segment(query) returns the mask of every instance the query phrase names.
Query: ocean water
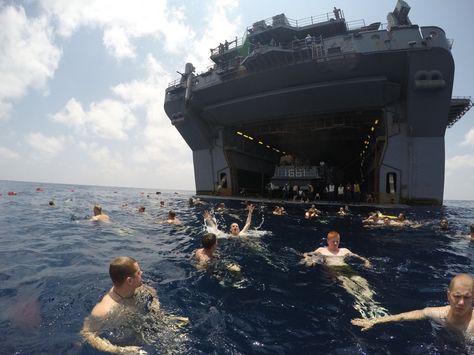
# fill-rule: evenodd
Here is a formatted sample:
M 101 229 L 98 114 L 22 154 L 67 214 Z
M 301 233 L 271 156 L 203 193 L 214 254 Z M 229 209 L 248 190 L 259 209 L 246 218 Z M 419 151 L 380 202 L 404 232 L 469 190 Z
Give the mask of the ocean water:
M 82 342 L 79 333 L 84 319 L 111 286 L 108 274 L 108 263 L 114 256 L 129 255 L 138 260 L 144 273 L 144 281 L 158 291 L 162 307 L 166 312 L 190 318 L 190 324 L 183 329 L 180 346 L 168 342 L 175 334 L 163 328 L 154 335 L 144 331 L 144 338 L 154 336 L 154 342 L 144 340 L 138 344 L 150 354 L 172 352 L 190 354 L 467 354 L 473 349 L 461 339 L 426 321 L 382 325 L 363 333 L 349 321 L 361 316 L 356 297 L 345 290 L 339 281 L 318 265 L 310 269 L 300 264 L 300 253 L 325 245 L 325 236 L 330 229 L 341 233 L 341 245 L 371 260 L 373 268 L 368 270 L 355 260 L 348 261 L 354 271 L 365 278 L 373 291 L 373 308 L 384 308 L 392 314 L 425 307 L 446 305 L 446 288 L 451 277 L 460 272 L 474 273 L 474 246 L 466 237 L 474 215 L 474 201 L 447 201 L 443 207 L 414 207 L 403 211 L 410 220 L 416 221 L 418 228 L 365 228 L 360 221 L 372 209 L 368 207 L 351 207 L 352 215 L 344 217 L 335 216 L 339 206 L 318 206 L 324 213 L 319 219 L 308 221 L 303 218 L 305 205 L 287 204 L 288 216 L 272 216 L 273 204 L 256 204 L 253 223 L 259 230 L 245 240 L 219 238 L 219 250 L 223 258 L 240 264 L 242 271 L 238 276 L 217 270 L 197 271 L 190 257 L 192 251 L 200 246 L 200 238 L 205 229 L 201 213 L 216 206 L 217 201 L 210 201 L 208 206 L 189 207 L 188 202 L 191 192 L 157 191 L 141 189 L 43 184 L 0 181 L 0 354 L 101 354 Z M 233 222 L 244 223 L 246 214 L 239 201 L 225 201 L 228 208 L 224 213 L 214 214 L 221 228 L 226 229 Z M 89 222 L 94 203 L 100 203 L 113 222 L 108 224 Z M 160 224 L 171 208 L 183 222 L 182 227 Z M 440 231 L 437 224 L 442 216 L 449 218 L 449 231 Z M 137 213 L 140 205 L 146 206 L 146 214 Z M 401 210 L 382 210 L 387 214 L 398 214 Z M 17 196 L 8 196 L 8 190 L 17 192 Z M 47 204 L 54 199 L 54 208 Z

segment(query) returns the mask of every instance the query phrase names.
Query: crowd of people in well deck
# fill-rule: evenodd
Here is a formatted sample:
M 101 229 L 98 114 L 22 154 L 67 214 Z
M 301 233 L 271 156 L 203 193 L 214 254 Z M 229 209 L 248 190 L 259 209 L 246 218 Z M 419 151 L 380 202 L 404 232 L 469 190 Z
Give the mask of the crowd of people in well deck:
M 373 299 L 374 293 L 366 280 L 350 267 L 346 262 L 350 257 L 359 260 L 367 268 L 372 268 L 372 264 L 368 258 L 357 254 L 346 248 L 340 247 L 341 237 L 337 231 L 332 230 L 327 233 L 326 241 L 327 245 L 311 251 L 301 253 L 301 264 L 307 267 L 322 265 L 354 299 L 354 306 L 360 313 L 362 317 L 353 319 L 352 324 L 366 331 L 381 323 L 430 319 L 461 333 L 468 337 L 474 337 L 474 317 L 472 305 L 474 298 L 474 279 L 468 274 L 460 274 L 452 278 L 447 291 L 448 305 L 439 307 L 431 307 L 399 314 L 391 315 Z M 142 271 L 136 259 L 127 256 L 114 258 L 110 263 L 109 273 L 113 286 L 93 309 L 90 316 L 86 318 L 81 334 L 89 344 L 99 350 L 114 353 L 139 354 L 144 352 L 140 347 L 133 345 L 117 345 L 100 336 L 104 326 L 110 320 L 116 322 L 118 318 L 112 315 L 119 313 L 152 313 L 168 319 L 168 323 L 177 328 L 185 326 L 189 320 L 185 317 L 167 314 L 160 309 L 160 304 L 156 291 L 150 287 L 142 284 Z M 202 234 L 202 247 L 194 251 L 193 256 L 197 269 L 205 269 L 218 259 L 218 236 L 230 238 L 251 238 L 252 216 L 255 206 L 247 202 L 245 208 L 247 217 L 241 229 L 238 223 L 231 223 L 228 232 L 220 229 L 212 211 L 203 211 L 203 217 L 207 232 Z M 387 216 L 376 210 L 361 222 L 367 226 L 385 226 L 408 227 L 412 224 L 402 212 L 397 216 Z M 100 204 L 93 207 L 94 216 L 90 219 L 96 223 L 110 223 L 111 219 L 102 210 Z M 318 210 L 315 205 L 311 205 L 301 217 L 309 220 L 317 218 L 326 212 Z M 160 222 L 175 225 L 182 223 L 173 211 L 169 211 L 167 218 Z M 231 273 L 239 273 L 243 270 L 238 263 L 228 262 L 224 267 Z M 189 201 L 191 207 L 200 206 L 204 208 L 211 207 L 209 203 L 192 197 Z M 284 207 L 275 205 L 272 214 L 284 218 L 287 213 Z M 340 208 L 336 215 L 343 217 L 351 213 L 348 206 Z M 447 218 L 442 218 L 439 224 L 441 231 L 450 227 Z M 226 206 L 220 202 L 214 211 L 226 214 Z M 474 223 L 470 228 L 470 238 L 474 242 Z M 144 213 L 144 207 L 140 206 L 137 212 Z

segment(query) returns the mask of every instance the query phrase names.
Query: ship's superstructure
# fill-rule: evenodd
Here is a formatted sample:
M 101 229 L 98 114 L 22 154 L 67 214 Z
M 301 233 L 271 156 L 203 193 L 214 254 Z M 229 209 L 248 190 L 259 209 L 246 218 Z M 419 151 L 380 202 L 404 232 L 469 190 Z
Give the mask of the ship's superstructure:
M 267 183 L 277 186 L 296 183 L 300 185 L 311 184 L 319 190 L 331 182 L 337 185 L 358 182 L 364 191 L 379 202 L 442 204 L 444 181 L 444 137 L 446 128 L 459 119 L 472 105 L 470 98 L 452 98 L 454 67 L 450 41 L 440 27 L 413 25 L 408 18 L 409 6 L 403 1 L 399 0 L 394 11 L 387 16 L 388 24 L 375 23 L 367 25 L 362 21 L 346 22 L 343 12 L 335 8 L 331 13 L 296 21 L 289 19 L 283 14 L 255 23 L 247 29 L 243 38 L 226 41 L 210 52 L 215 65 L 197 76 L 192 65 L 188 63 L 180 79 L 166 89 L 165 111 L 192 150 L 197 194 L 237 195 L 242 192 L 262 194 Z

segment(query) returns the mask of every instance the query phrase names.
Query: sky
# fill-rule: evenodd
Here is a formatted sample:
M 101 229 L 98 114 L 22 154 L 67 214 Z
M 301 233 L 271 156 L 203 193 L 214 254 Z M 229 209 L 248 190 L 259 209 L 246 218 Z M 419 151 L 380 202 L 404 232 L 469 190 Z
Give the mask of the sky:
M 170 122 L 163 109 L 164 93 L 169 82 L 179 78 L 177 71 L 183 71 L 186 62 L 192 62 L 199 73 L 211 64 L 208 51 L 220 43 L 243 35 L 246 27 L 257 21 L 282 13 L 294 20 L 333 11 L 334 6 L 342 9 L 347 21 L 364 19 L 366 23 L 386 22 L 386 14 L 395 7 L 396 0 L 333 1 L 315 0 L 175 0 L 171 1 L 149 0 L 128 1 L 124 0 L 0 0 L 0 180 L 6 180 L 187 190 L 195 190 L 191 150 Z M 448 38 L 455 39 L 452 51 L 456 66 L 453 96 L 474 96 L 473 72 L 474 43 L 471 25 L 474 4 L 473 0 L 407 0 L 411 7 L 410 20 L 418 25 L 436 25 L 444 29 Z M 445 199 L 474 200 L 474 107 L 453 127 L 445 135 L 446 150 Z

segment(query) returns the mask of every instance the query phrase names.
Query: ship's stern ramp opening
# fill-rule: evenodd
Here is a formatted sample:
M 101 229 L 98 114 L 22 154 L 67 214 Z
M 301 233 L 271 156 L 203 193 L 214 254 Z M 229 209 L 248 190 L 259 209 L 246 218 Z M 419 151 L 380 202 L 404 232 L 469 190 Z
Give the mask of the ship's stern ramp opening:
M 304 185 L 311 183 L 317 190 L 322 191 L 330 181 L 338 185 L 357 182 L 363 186 L 365 191 L 373 191 L 376 187 L 373 177 L 377 159 L 375 155 L 382 153 L 385 140 L 379 138 L 385 135 L 382 110 L 371 110 L 297 115 L 281 117 L 263 121 L 231 126 L 226 128 L 226 140 L 227 159 L 232 168 L 237 193 L 244 191 L 262 193 L 269 181 L 280 187 L 286 183 Z M 278 172 L 284 164 L 301 168 L 287 176 L 280 176 Z M 298 170 L 308 176 L 298 176 Z M 314 174 L 307 174 L 307 171 L 316 170 Z

